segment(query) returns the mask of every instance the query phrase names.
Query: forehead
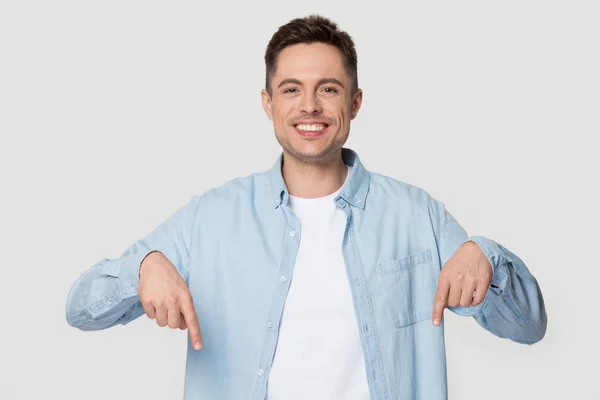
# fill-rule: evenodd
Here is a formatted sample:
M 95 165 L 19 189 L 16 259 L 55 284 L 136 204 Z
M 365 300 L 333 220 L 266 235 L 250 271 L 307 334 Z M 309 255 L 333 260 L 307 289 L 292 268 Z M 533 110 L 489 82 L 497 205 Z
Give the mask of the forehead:
M 301 80 L 320 79 L 324 77 L 333 77 L 341 80 L 347 78 L 345 73 L 342 54 L 337 48 L 331 45 L 322 43 L 313 43 L 311 44 L 298 44 L 286 47 L 281 51 L 277 60 L 276 70 L 273 79 L 277 81 L 288 78 L 295 78 Z

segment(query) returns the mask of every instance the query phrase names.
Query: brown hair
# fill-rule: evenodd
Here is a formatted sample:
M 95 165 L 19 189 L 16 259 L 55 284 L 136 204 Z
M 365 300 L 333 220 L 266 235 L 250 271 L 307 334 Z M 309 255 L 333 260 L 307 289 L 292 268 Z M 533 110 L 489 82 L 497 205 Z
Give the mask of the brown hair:
M 336 23 L 325 17 L 314 14 L 303 18 L 296 18 L 281 26 L 274 34 L 268 44 L 265 55 L 266 73 L 266 82 L 265 87 L 268 94 L 272 95 L 271 79 L 275 73 L 277 60 L 279 53 L 285 48 L 292 45 L 299 44 L 323 43 L 335 46 L 342 54 L 345 68 L 351 79 L 352 83 L 351 93 L 355 93 L 358 88 L 357 65 L 357 56 L 353 41 L 349 34 L 344 31 L 339 30 Z

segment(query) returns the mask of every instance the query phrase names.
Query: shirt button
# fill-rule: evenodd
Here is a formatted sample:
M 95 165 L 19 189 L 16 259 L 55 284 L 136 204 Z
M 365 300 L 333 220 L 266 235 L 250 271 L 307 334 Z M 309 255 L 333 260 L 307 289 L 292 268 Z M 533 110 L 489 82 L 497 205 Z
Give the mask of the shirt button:
M 289 233 L 291 237 L 295 237 L 296 236 L 296 232 L 294 231 L 290 231 L 290 233 Z
M 257 376 L 262 376 L 264 375 L 264 371 L 261 369 L 259 369 L 257 373 L 259 375 Z
M 280 278 L 280 282 L 285 283 L 287 280 L 288 279 L 284 276 L 281 276 Z
M 272 328 L 273 327 L 273 323 L 270 321 L 267 322 L 267 327 L 270 328 Z

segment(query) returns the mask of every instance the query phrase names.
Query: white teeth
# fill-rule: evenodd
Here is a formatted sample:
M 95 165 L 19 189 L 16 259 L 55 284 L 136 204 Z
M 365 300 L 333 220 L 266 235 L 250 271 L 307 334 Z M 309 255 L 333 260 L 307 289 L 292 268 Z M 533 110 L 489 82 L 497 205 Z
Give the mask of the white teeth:
M 308 125 L 306 124 L 300 124 L 296 125 L 296 128 L 303 131 L 320 131 L 326 128 L 327 126 L 323 124 Z

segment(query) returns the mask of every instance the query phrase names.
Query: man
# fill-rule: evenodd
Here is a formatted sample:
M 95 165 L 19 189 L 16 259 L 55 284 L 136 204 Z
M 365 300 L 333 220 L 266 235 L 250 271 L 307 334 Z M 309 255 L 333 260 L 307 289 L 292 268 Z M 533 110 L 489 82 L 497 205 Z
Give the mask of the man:
M 66 313 L 69 324 L 83 330 L 97 330 L 130 322 L 145 313 L 162 327 L 189 329 L 185 391 L 185 399 L 445 399 L 447 395 L 443 315 L 445 307 L 460 315 L 471 316 L 493 335 L 529 345 L 545 337 L 547 315 L 539 285 L 522 260 L 504 246 L 482 236 L 470 237 L 439 201 L 420 188 L 366 170 L 355 151 L 343 147 L 362 102 L 362 90 L 358 88 L 357 57 L 351 37 L 326 18 L 311 16 L 290 21 L 274 34 L 266 50 L 266 84 L 261 100 L 283 150 L 271 170 L 234 180 L 194 198 L 144 238 L 131 245 L 118 259 L 104 259 L 83 273 L 74 284 L 68 296 Z

